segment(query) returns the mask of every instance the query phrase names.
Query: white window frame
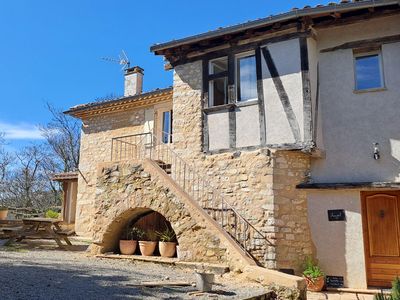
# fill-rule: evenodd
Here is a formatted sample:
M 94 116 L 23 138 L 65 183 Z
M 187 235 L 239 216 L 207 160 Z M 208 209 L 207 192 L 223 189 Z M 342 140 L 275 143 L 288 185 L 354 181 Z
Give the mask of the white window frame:
M 238 60 L 241 58 L 252 56 L 254 56 L 255 61 L 257 59 L 256 56 L 256 55 L 254 50 L 250 51 L 249 51 L 236 54 L 234 58 L 235 60 L 235 101 L 238 103 L 243 103 L 253 101 L 258 101 L 258 91 L 257 92 L 257 97 L 245 100 L 240 100 L 239 102 L 238 83 L 238 69 L 239 65 L 238 64 Z M 257 74 L 254 74 L 256 75 L 256 81 L 257 79 Z M 256 73 L 257 73 L 257 66 L 256 68 Z
M 382 50 L 375 50 L 373 51 L 369 51 L 353 53 L 353 59 L 354 81 L 354 91 L 355 93 L 359 93 L 384 90 L 386 89 L 385 83 L 383 58 L 382 55 Z M 379 61 L 380 77 L 381 85 L 380 87 L 376 87 L 363 89 L 359 89 L 357 85 L 357 68 L 356 66 L 357 62 L 357 58 L 365 57 L 369 56 L 373 56 L 374 55 L 378 55 Z

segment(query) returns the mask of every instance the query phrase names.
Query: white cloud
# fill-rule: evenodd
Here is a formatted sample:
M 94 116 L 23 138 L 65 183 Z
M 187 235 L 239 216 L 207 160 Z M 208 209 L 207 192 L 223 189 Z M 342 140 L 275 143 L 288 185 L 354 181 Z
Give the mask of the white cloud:
M 0 133 L 4 133 L 5 134 L 4 138 L 10 140 L 33 140 L 44 139 L 37 125 L 34 125 L 26 123 L 15 123 L 17 124 L 8 123 L 0 121 Z

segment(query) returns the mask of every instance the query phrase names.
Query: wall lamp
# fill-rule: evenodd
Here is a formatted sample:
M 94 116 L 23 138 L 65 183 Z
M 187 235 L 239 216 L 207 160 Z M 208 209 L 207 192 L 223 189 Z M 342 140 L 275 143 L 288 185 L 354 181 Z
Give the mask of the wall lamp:
M 379 143 L 373 143 L 373 157 L 375 160 L 379 160 L 380 158 L 380 154 Z

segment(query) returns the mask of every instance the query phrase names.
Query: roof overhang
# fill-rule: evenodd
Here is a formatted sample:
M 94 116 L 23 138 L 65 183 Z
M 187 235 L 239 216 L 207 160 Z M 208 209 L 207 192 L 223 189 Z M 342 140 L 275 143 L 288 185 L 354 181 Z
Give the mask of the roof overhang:
M 78 172 L 64 172 L 62 173 L 58 173 L 54 174 L 52 178 L 50 178 L 54 181 L 62 182 L 69 181 L 77 181 L 78 179 Z
M 80 119 L 85 119 L 96 116 L 106 114 L 118 112 L 152 105 L 163 102 L 172 101 L 172 96 L 173 92 L 172 88 L 168 88 L 164 89 L 161 89 L 131 97 L 125 97 L 117 99 L 100 102 L 95 102 L 87 104 L 75 106 L 64 112 L 64 113 Z
M 279 31 L 285 29 L 280 24 L 296 23 L 305 22 L 309 25 L 315 22 L 326 22 L 323 24 L 328 24 L 341 23 L 337 20 L 345 13 L 345 18 L 356 13 L 364 10 L 372 16 L 376 10 L 379 11 L 376 15 L 381 14 L 388 6 L 399 10 L 399 0 L 370 0 L 349 2 L 345 0 L 339 4 L 333 3 L 325 6 L 309 7 L 301 9 L 295 9 L 289 12 L 252 21 L 245 23 L 227 27 L 188 37 L 164 43 L 154 45 L 149 49 L 157 55 L 171 56 L 177 55 L 181 55 L 188 52 L 191 47 L 202 45 L 204 50 L 210 43 L 215 44 L 214 41 L 227 41 L 231 43 L 241 37 L 235 37 L 243 32 L 246 36 L 260 29 L 265 29 L 264 33 Z M 258 31 L 256 34 L 260 34 Z

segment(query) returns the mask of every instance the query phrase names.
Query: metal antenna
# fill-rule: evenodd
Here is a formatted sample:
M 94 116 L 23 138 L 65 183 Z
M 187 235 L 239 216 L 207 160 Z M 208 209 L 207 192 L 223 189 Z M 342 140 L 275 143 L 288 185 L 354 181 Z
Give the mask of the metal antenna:
M 118 59 L 114 58 L 107 57 L 103 57 L 100 59 L 111 62 L 115 62 L 122 66 L 121 70 L 125 70 L 129 68 L 130 67 L 130 63 L 129 59 L 124 50 L 122 50 L 120 55 Z

